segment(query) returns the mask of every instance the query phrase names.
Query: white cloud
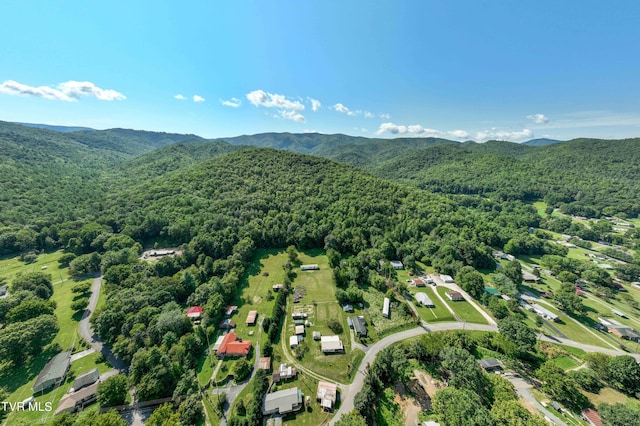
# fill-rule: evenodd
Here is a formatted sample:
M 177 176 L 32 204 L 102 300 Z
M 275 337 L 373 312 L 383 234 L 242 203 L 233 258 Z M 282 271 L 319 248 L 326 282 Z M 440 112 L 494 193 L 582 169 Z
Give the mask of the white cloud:
M 256 90 L 247 94 L 246 97 L 251 103 L 257 107 L 261 106 L 269 108 L 278 108 L 288 110 L 300 111 L 305 109 L 304 105 L 300 102 L 287 99 L 284 95 L 268 93 L 262 90 Z
M 387 120 L 391 119 L 391 115 L 387 113 L 380 113 L 379 116 L 381 118 Z
M 175 99 L 180 100 L 184 100 L 187 98 L 181 94 L 178 94 L 174 96 Z
M 295 111 L 291 110 L 280 110 L 280 114 L 283 118 L 301 123 L 305 121 L 305 119 L 303 115 Z
M 237 98 L 234 97 L 229 100 L 224 100 L 220 99 L 222 105 L 234 108 L 238 108 L 241 104 L 241 100 Z
M 425 128 L 420 125 L 411 125 L 407 126 L 403 125 L 397 125 L 391 122 L 387 122 L 380 125 L 380 126 L 376 133 L 378 135 L 385 133 L 390 133 L 395 135 L 402 134 L 402 135 L 406 134 L 412 136 L 437 137 L 442 136 L 442 132 L 434 129 Z
M 491 128 L 493 129 L 477 132 L 474 140 L 480 141 L 495 140 L 520 141 L 525 139 L 529 139 L 533 136 L 533 132 L 529 129 L 526 129 L 514 131 L 499 130 L 495 128 Z
M 306 129 L 302 132 L 305 133 L 318 133 L 315 129 L 311 130 L 310 129 Z
M 368 111 L 364 111 L 364 117 L 367 118 L 374 118 L 374 114 Z
M 532 121 L 536 124 L 544 124 L 548 122 L 549 122 L 549 118 L 542 114 L 539 113 L 537 114 L 528 115 L 527 118 Z
M 194 95 L 193 97 L 193 101 L 198 103 L 200 102 L 204 102 L 205 100 L 206 99 L 198 95 Z
M 469 134 L 467 131 L 461 130 L 452 130 L 454 131 L 449 131 L 447 132 L 448 134 L 449 135 L 456 138 L 461 138 L 461 139 L 470 137 L 469 136 Z
M 344 105 L 340 103 L 338 103 L 334 105 L 329 108 L 332 109 L 338 112 L 343 113 L 344 113 L 351 116 L 355 114 L 354 112 Z
M 309 97 L 308 100 L 310 101 L 312 110 L 313 111 L 315 112 L 319 110 L 321 106 L 321 104 L 319 100 L 315 99 Z
M 26 85 L 12 80 L 8 80 L 0 84 L 0 93 L 22 96 L 34 96 L 46 99 L 72 102 L 76 101 L 83 96 L 90 96 L 104 101 L 122 100 L 126 99 L 126 96 L 114 90 L 100 88 L 91 82 L 68 81 L 60 84 L 56 87 L 42 86 L 36 87 Z

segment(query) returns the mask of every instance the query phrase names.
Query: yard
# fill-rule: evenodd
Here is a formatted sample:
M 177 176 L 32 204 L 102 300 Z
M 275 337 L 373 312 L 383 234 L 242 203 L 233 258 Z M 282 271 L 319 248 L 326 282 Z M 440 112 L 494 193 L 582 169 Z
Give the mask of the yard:
M 306 367 L 321 375 L 329 377 L 341 382 L 347 382 L 353 368 L 358 368 L 353 362 L 361 359 L 352 349 L 350 333 L 346 320 L 347 316 L 335 298 L 335 285 L 331 269 L 328 264 L 328 260 L 323 251 L 319 250 L 300 253 L 299 258 L 301 264 L 319 264 L 319 270 L 307 271 L 297 270 L 297 275 L 292 283 L 293 287 L 304 288 L 305 294 L 298 303 L 293 303 L 293 297 L 289 298 L 287 305 L 287 314 L 282 333 L 283 343 L 288 347 L 289 337 L 295 334 L 295 326 L 291 314 L 295 312 L 306 312 L 312 327 L 305 327 L 305 336 L 298 351 L 302 356 L 299 360 Z M 320 342 L 312 339 L 312 331 L 320 331 L 322 335 L 339 335 L 345 350 L 344 354 L 322 354 Z M 340 333 L 336 333 L 327 326 L 330 319 L 337 319 L 344 330 Z M 277 345 L 278 351 L 282 345 Z
M 395 332 L 414 327 L 415 323 L 414 319 L 409 313 L 409 308 L 404 301 L 392 301 L 391 305 L 389 318 L 385 318 L 382 313 L 385 295 L 372 287 L 364 288 L 364 297 L 365 301 L 363 311 L 369 327 L 369 341 L 375 341 Z
M 4 257 L 0 258 L 0 277 L 6 277 L 10 283 L 12 279 L 17 273 L 24 272 L 44 272 L 52 275 L 52 282 L 56 283 L 65 280 L 69 278 L 69 273 L 68 268 L 60 265 L 59 259 L 63 253 L 60 249 L 59 251 L 51 252 L 38 255 L 37 260 L 32 263 L 25 263 L 20 260 L 19 256 L 11 257 Z
M 442 303 L 435 293 L 432 286 L 426 287 L 410 287 L 409 290 L 413 298 L 416 292 L 423 292 L 431 299 L 435 306 L 430 308 L 424 306 L 414 299 L 413 302 L 416 307 L 421 318 L 427 322 L 452 322 L 456 320 L 451 313 Z
M 487 324 L 486 319 L 468 302 L 466 300 L 462 301 L 453 301 L 449 300 L 445 293 L 451 290 L 445 287 L 440 286 L 436 288 L 438 292 L 445 301 L 462 320 L 468 322 L 472 323 Z

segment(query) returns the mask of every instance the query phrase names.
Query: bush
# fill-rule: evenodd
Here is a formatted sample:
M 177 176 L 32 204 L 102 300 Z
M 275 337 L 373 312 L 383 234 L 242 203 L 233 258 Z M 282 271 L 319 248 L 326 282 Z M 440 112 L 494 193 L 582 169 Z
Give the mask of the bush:
M 334 333 L 339 334 L 343 332 L 343 327 L 341 323 L 337 320 L 334 318 L 332 318 L 327 321 L 327 325 Z
M 75 311 L 79 311 L 84 310 L 87 306 L 90 298 L 84 297 L 71 302 L 71 308 Z

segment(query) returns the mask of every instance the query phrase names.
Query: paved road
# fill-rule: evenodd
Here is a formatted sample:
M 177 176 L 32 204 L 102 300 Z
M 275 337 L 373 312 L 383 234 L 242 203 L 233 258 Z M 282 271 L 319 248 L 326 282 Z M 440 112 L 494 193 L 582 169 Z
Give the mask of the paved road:
M 102 352 L 107 360 L 113 368 L 118 370 L 121 372 L 126 372 L 128 368 L 127 363 L 116 357 L 112 352 L 110 347 L 102 342 L 97 334 L 93 330 L 90 321 L 91 316 L 95 310 L 99 298 L 102 281 L 102 276 L 100 275 L 95 277 L 91 289 L 91 294 L 88 305 L 79 324 L 79 332 L 82 338 L 90 344 L 92 349 L 98 352 Z
M 255 347 L 255 359 L 253 369 L 249 377 L 243 383 L 233 385 L 230 381 L 225 387 L 217 387 L 212 390 L 212 394 L 226 393 L 227 403 L 223 414 L 223 417 L 220 421 L 220 426 L 226 426 L 229 412 L 236 398 L 249 383 L 258 370 L 260 355 L 260 346 L 258 341 Z M 260 328 L 261 324 L 259 324 Z M 258 339 L 259 341 L 259 334 Z
M 346 414 L 354 409 L 354 400 L 355 396 L 362 388 L 364 381 L 364 372 L 367 364 L 373 362 L 378 352 L 391 344 L 429 332 L 441 331 L 459 329 L 498 332 L 497 326 L 493 325 L 453 322 L 455 323 L 440 323 L 430 324 L 425 327 L 419 327 L 394 334 L 386 337 L 370 347 L 363 360 L 352 384 L 350 385 L 340 385 L 341 393 L 341 406 L 329 424 L 332 425 L 339 419 L 342 414 Z M 552 338 L 543 335 L 539 335 L 537 339 L 555 343 L 560 343 L 569 346 L 579 348 L 588 352 L 599 352 L 611 355 L 630 355 L 636 358 L 640 363 L 640 354 L 630 354 L 620 350 L 612 350 L 590 345 L 582 344 L 568 339 Z
M 552 421 L 557 425 L 566 425 L 566 422 L 565 422 L 556 416 L 539 403 L 532 394 L 529 389 L 533 386 L 525 380 L 521 378 L 514 377 L 508 377 L 509 381 L 513 384 L 517 393 L 520 397 L 524 399 L 536 408 L 540 412 L 545 416 Z

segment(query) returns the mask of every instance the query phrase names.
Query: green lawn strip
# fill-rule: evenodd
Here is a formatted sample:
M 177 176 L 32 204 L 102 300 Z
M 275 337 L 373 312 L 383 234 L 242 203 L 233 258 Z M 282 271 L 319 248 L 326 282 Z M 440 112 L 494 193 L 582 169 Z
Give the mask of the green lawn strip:
M 404 424 L 404 416 L 400 407 L 400 405 L 394 402 L 395 396 L 395 392 L 393 388 L 386 388 L 380 396 L 376 405 L 376 423 L 379 425 L 400 425 Z
M 60 330 L 53 341 L 54 344 L 58 344 L 64 349 L 68 349 L 74 342 L 77 343 L 80 338 L 77 333 L 78 325 L 83 312 L 77 312 L 71 309 L 71 305 L 76 298 L 81 297 L 72 292 L 73 287 L 78 284 L 86 282 L 91 283 L 93 278 L 89 278 L 78 281 L 66 281 L 58 285 L 54 286 L 54 293 L 51 299 L 55 301 L 57 305 L 55 312 Z
M 596 394 L 584 391 L 581 391 L 589 400 L 596 408 L 599 404 L 604 403 L 611 404 L 620 403 L 640 409 L 640 401 L 637 400 L 609 387 L 604 387 Z
M 220 418 L 213 407 L 213 406 L 209 399 L 209 398 L 213 397 L 208 393 L 207 393 L 206 397 L 203 398 L 203 403 L 208 421 L 209 421 L 209 424 L 214 425 L 219 424 L 221 419 Z
M 466 321 L 472 323 L 487 324 L 486 320 L 467 300 L 461 301 L 450 301 L 446 295 L 446 292 L 452 291 L 445 287 L 437 287 L 437 291 L 442 297 L 445 301 L 463 321 Z
M 552 362 L 562 369 L 567 370 L 580 366 L 582 363 L 576 360 L 569 356 L 561 356 L 556 358 L 552 359 Z
M 217 364 L 218 360 L 214 355 L 213 360 L 210 355 L 203 353 L 198 361 L 196 369 L 197 371 L 198 381 L 201 386 L 206 386 L 210 379 Z M 210 349 L 212 351 L 213 344 Z
M 559 316 L 560 322 L 554 322 L 550 324 L 556 328 L 567 337 L 577 342 L 608 348 L 610 349 L 611 347 L 585 329 L 586 326 L 582 326 L 570 318 L 563 312 L 557 309 L 556 307 L 545 304 L 540 305 Z M 595 329 L 593 333 L 598 333 Z
M 559 344 L 558 346 L 562 347 L 566 352 L 578 358 L 583 359 L 587 353 L 587 352 L 582 349 L 573 347 L 571 346 L 563 345 Z
M 40 402 L 42 407 L 47 402 L 51 402 L 53 410 L 51 412 L 25 411 L 16 412 L 11 414 L 8 424 L 21 420 L 29 424 L 34 424 L 38 422 L 42 419 L 51 419 L 57 407 L 60 400 L 69 389 L 76 377 L 97 367 L 101 375 L 112 368 L 105 362 L 98 363 L 97 360 L 100 354 L 98 353 L 93 353 L 73 362 L 72 362 L 65 381 L 62 385 L 56 388 L 34 396 L 36 402 Z M 12 393 L 8 399 L 10 401 L 22 401 L 33 395 L 31 388 L 35 381 L 35 376 L 33 379 Z
M 11 257 L 4 257 L 0 258 L 0 277 L 6 277 L 9 282 L 20 272 L 43 272 L 51 275 L 53 283 L 69 279 L 69 271 L 67 267 L 61 267 L 59 260 L 63 253 L 61 249 L 57 251 L 40 254 L 35 262 L 27 264 L 19 260 L 19 256 Z M 46 267 L 45 270 L 41 268 Z

